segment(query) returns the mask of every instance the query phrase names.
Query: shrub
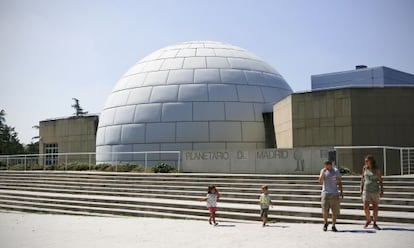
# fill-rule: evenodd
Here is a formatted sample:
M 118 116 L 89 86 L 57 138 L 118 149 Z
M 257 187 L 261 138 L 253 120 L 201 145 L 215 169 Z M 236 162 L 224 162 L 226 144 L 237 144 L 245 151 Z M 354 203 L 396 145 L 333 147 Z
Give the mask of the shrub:
M 135 172 L 137 173 L 140 172 L 138 173 L 145 172 L 145 168 L 142 166 L 138 166 L 134 168 L 129 172 Z
M 98 171 L 111 171 L 112 167 L 112 165 L 111 164 L 103 163 L 104 164 L 99 164 L 95 165 L 92 169 Z
M 99 164 L 93 167 L 95 168 L 92 169 L 99 171 L 116 172 L 114 171 L 121 172 L 142 172 L 145 170 L 144 169 L 141 165 L 130 163 L 122 163 L 117 165 L 107 164 Z
M 163 162 L 162 162 L 160 163 L 159 163 L 153 167 L 153 171 L 156 173 L 167 173 L 176 172 L 176 169 L 174 167 L 167 164 Z
M 128 163 L 122 163 L 120 164 L 116 166 L 118 167 L 113 166 L 115 167 L 114 169 L 119 172 L 130 172 L 134 170 L 140 171 L 144 171 L 143 170 L 140 165 Z
M 90 167 L 88 163 L 84 162 L 70 162 L 65 165 L 66 164 L 61 164 L 54 166 L 54 169 L 59 170 L 65 170 L 65 169 L 69 171 L 85 171 L 90 169 Z M 47 169 L 49 169 L 48 166 Z
M 29 166 L 28 165 L 27 170 L 42 170 L 44 169 L 43 165 L 35 164 Z
M 24 164 L 17 164 L 9 166 L 9 170 L 25 170 L 25 168 Z
M 340 166 L 339 170 L 342 175 L 347 175 L 351 174 L 351 170 L 349 168 L 341 167 Z
M 8 168 L 10 170 L 44 170 L 44 167 L 43 165 L 35 164 L 27 164 L 25 169 L 25 165 L 23 164 L 16 164 L 14 165 L 10 165 Z M 45 168 L 48 170 L 54 169 L 55 167 L 51 165 L 46 165 Z M 5 163 L 3 168 L 1 164 L 0 166 L 0 170 L 5 170 L 7 169 L 6 165 Z
M 0 170 L 6 170 L 7 169 L 7 165 L 6 162 L 0 161 Z

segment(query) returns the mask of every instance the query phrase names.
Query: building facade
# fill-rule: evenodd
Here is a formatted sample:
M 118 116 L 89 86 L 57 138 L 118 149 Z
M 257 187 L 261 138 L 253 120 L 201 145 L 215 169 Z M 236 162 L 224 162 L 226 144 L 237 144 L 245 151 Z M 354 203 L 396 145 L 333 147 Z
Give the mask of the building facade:
M 414 147 L 414 108 L 410 107 L 414 105 L 414 75 L 409 74 L 383 67 L 370 69 L 365 68 L 358 70 L 348 72 L 334 73 L 312 77 L 314 90 L 310 92 L 294 93 L 274 105 L 274 122 L 277 148 L 313 147 L 322 146 L 326 147 L 345 146 L 383 146 Z M 345 153 L 338 154 L 342 165 L 356 172 L 360 171 L 364 154 L 373 153 L 382 164 L 382 152 L 375 149 L 365 150 L 350 150 Z M 374 75 L 378 71 L 384 71 L 383 77 L 366 77 L 366 73 Z M 398 152 L 391 152 L 388 156 L 390 160 L 399 158 Z M 398 174 L 399 168 L 395 167 L 393 169 L 388 168 L 389 173 Z M 327 84 L 331 81 L 332 85 Z
M 43 162 L 47 165 L 52 165 L 62 163 L 64 159 L 66 162 L 67 159 L 75 161 L 81 160 L 85 160 L 85 158 L 71 155 L 67 157 L 57 156 L 56 153 L 64 154 L 67 153 L 82 153 L 95 152 L 96 146 L 96 134 L 99 118 L 97 115 L 87 115 L 83 116 L 75 116 L 64 118 L 52 119 L 40 121 L 39 130 L 40 137 L 39 144 L 39 153 L 45 155 L 43 158 Z

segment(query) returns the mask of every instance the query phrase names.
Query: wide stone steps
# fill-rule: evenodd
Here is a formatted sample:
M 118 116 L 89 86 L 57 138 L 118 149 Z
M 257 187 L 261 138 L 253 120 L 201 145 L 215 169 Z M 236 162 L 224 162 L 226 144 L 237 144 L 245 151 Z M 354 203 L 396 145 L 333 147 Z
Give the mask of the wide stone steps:
M 143 197 L 150 198 L 186 199 L 199 199 L 201 195 L 205 195 L 205 191 L 188 189 L 184 190 L 168 189 L 130 189 L 128 190 L 123 188 L 119 189 L 111 187 L 99 188 L 88 187 L 66 186 L 54 185 L 52 186 L 45 184 L 33 186 L 30 185 L 14 184 L 7 185 L 0 182 L 0 189 L 15 190 L 28 190 L 42 192 L 56 192 L 72 194 L 80 194 L 118 196 Z M 316 192 L 305 192 L 309 194 L 306 194 L 292 190 L 283 195 L 280 191 L 271 192 L 273 201 L 280 205 L 293 205 L 297 202 L 304 206 L 310 206 L 319 207 L 320 201 L 319 190 Z M 414 211 L 414 200 L 406 198 L 382 198 L 380 208 L 384 210 L 391 210 L 395 211 L 399 208 L 405 209 L 405 211 Z M 222 194 L 222 202 L 241 202 L 249 204 L 257 204 L 257 192 L 252 193 L 240 192 L 231 192 L 230 188 Z M 342 202 L 344 208 L 353 208 L 360 207 L 361 199 L 358 192 L 357 196 L 353 196 L 345 190 L 345 197 Z M 405 206 L 411 206 L 412 208 L 405 208 Z M 386 205 L 395 205 L 391 207 Z
M 317 181 L 317 176 L 219 175 L 189 174 L 135 174 L 117 173 L 63 172 L 0 172 L 0 209 L 18 211 L 61 213 L 67 210 L 68 214 L 75 213 L 97 215 L 121 215 L 200 219 L 205 219 L 208 214 L 204 203 L 197 201 L 206 194 L 206 185 L 215 184 L 220 191 L 221 195 L 218 218 L 236 221 L 258 221 L 258 197 L 261 185 L 265 184 L 269 185 L 272 198 L 276 207 L 270 210 L 270 218 L 280 221 L 297 222 L 321 222 L 320 197 L 320 191 L 321 187 Z M 380 213 L 381 222 L 406 223 L 414 223 L 414 178 L 410 177 L 403 178 L 385 177 L 386 196 L 381 200 Z M 343 177 L 345 199 L 341 202 L 341 223 L 359 223 L 364 220 L 359 191 L 359 177 Z
M 115 199 L 104 197 L 94 197 L 90 196 L 82 197 L 77 197 L 72 195 L 56 194 L 41 194 L 37 193 L 27 194 L 12 197 L 0 196 L 0 206 L 10 206 L 3 209 L 16 210 L 26 208 L 33 213 L 35 207 L 40 212 L 45 212 L 41 209 L 52 209 L 62 211 L 67 210 L 71 212 L 77 211 L 86 212 L 90 214 L 109 215 L 145 216 L 152 217 L 174 217 L 181 216 L 180 218 L 196 219 L 205 218 L 207 215 L 204 204 L 196 203 L 188 201 L 174 201 L 162 200 L 155 202 L 145 198 L 138 199 L 134 198 L 119 198 Z M 270 212 L 270 218 L 278 221 L 301 222 L 320 222 L 320 210 L 315 208 L 295 207 L 286 209 L 276 205 Z M 257 221 L 258 210 L 256 206 L 252 206 L 241 204 L 230 204 L 222 203 L 220 206 L 220 211 L 218 218 L 227 220 L 250 221 Z M 360 213 L 360 211 L 342 210 L 341 219 L 340 223 L 355 223 L 361 220 L 356 213 Z M 381 218 L 381 222 L 393 222 L 398 213 L 385 213 Z M 412 223 L 408 220 L 403 220 L 398 223 Z
M 144 192 L 142 193 L 111 193 L 96 191 L 71 191 L 45 190 L 33 188 L 32 191 L 43 192 L 55 192 L 75 194 L 101 195 L 112 196 L 138 197 L 181 200 L 186 199 L 199 199 L 201 194 L 193 194 L 186 192 L 186 194 L 180 194 L 177 192 L 174 194 L 169 193 L 164 195 L 160 194 Z M 319 196 L 300 196 L 282 195 L 274 194 L 272 197 L 275 204 L 283 206 L 294 206 L 315 207 L 320 208 L 320 200 Z M 414 212 L 413 201 L 402 201 L 398 199 L 384 198 L 380 206 L 380 210 L 398 211 L 398 210 L 410 212 Z M 233 195 L 223 194 L 221 202 L 253 204 L 257 204 L 256 196 L 252 196 L 248 198 L 245 195 L 243 199 L 240 195 Z M 361 208 L 361 201 L 359 197 L 355 198 L 347 197 L 342 201 L 342 208 L 357 209 Z
M 35 180 L 0 179 L 0 188 L 7 189 L 15 188 L 20 189 L 29 188 L 33 189 L 35 188 L 44 191 L 65 190 L 69 193 L 82 193 L 82 191 L 91 192 L 101 191 L 114 193 L 119 192 L 141 193 L 146 192 L 155 194 L 165 192 L 169 194 L 201 195 L 205 193 L 205 184 L 201 186 L 197 184 L 188 185 L 173 185 L 169 183 L 165 185 L 156 185 L 143 182 L 143 184 L 136 183 L 134 184 L 96 183 L 73 182 L 69 181 Z M 320 189 L 320 185 L 315 186 L 299 184 L 269 184 L 271 196 L 286 195 L 284 199 L 300 197 L 308 195 L 317 195 L 319 198 Z M 225 198 L 231 197 L 248 198 L 252 198 L 256 199 L 259 193 L 260 185 L 254 188 L 246 188 L 242 185 L 235 186 L 234 184 L 217 184 Z M 410 192 L 411 187 L 401 186 L 400 187 L 392 186 L 387 188 L 387 193 L 383 201 L 387 204 L 388 196 L 398 196 L 401 201 L 400 205 L 409 205 L 413 203 L 414 193 Z M 345 197 L 344 202 L 351 201 L 360 201 L 359 186 L 353 187 L 344 187 Z M 392 202 L 395 203 L 396 199 L 392 199 Z

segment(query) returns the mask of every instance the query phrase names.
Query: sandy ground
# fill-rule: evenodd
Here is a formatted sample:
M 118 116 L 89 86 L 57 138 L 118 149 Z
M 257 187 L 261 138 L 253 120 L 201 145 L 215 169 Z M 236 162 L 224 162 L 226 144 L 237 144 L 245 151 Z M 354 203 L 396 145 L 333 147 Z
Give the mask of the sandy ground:
M 216 227 L 210 226 L 207 221 L 180 220 L 145 218 L 119 217 L 86 217 L 80 216 L 12 213 L 0 212 L 0 248 L 26 247 L 34 248 L 95 247 L 93 248 L 163 247 L 175 248 L 190 247 L 264 247 L 268 246 L 280 248 L 287 247 L 292 248 L 311 247 L 326 248 L 357 247 L 399 247 L 410 248 L 414 247 L 414 225 L 406 225 L 382 226 L 383 230 L 363 229 L 362 225 L 338 225 L 339 232 L 335 233 L 331 231 L 323 232 L 320 224 L 305 224 L 275 223 L 263 228 L 260 223 L 234 223 L 224 222 Z

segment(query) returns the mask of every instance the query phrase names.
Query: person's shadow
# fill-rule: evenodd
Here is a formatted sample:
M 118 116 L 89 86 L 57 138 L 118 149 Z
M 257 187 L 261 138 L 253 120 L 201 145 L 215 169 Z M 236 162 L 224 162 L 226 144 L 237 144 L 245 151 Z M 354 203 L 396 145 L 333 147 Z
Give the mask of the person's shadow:
M 380 230 L 378 230 L 379 232 L 382 231 L 403 231 L 414 232 L 414 228 L 410 228 L 394 227 L 385 227 Z M 356 233 L 375 233 L 378 231 L 374 230 L 341 230 L 337 232 L 341 232 Z
M 234 224 L 220 224 L 220 223 L 215 226 L 217 227 L 236 227 L 236 225 Z
M 381 229 L 384 231 L 405 231 L 414 232 L 414 228 L 408 228 L 392 227 L 386 227 Z
M 268 227 L 273 228 L 289 228 L 289 226 L 283 225 L 268 224 L 266 224 L 265 228 L 270 228 Z
M 339 233 L 376 233 L 376 231 L 374 230 L 338 230 Z

